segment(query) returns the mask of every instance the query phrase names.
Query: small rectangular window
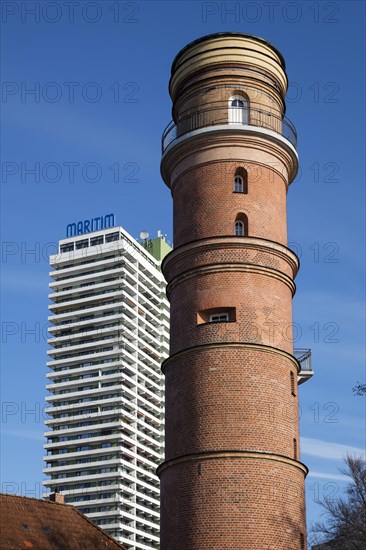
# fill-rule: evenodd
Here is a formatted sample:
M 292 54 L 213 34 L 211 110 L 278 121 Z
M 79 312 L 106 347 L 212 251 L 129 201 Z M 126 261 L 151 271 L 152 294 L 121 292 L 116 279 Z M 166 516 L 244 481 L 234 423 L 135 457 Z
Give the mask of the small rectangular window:
M 76 241 L 76 249 L 80 249 L 85 248 L 89 246 L 89 241 L 88 239 L 84 239 L 82 240 Z
M 94 246 L 99 244 L 103 244 L 104 237 L 102 235 L 90 239 L 90 246 Z
M 214 322 L 225 322 L 229 321 L 229 317 L 228 313 L 216 313 L 210 315 L 209 322 L 213 323 Z
M 62 253 L 72 251 L 74 250 L 74 243 L 72 242 L 73 243 L 68 243 L 60 246 L 60 252 Z
M 197 312 L 197 325 L 203 325 L 209 323 L 232 322 L 236 321 L 236 307 L 225 307 L 221 306 L 221 307 L 212 308 L 204 310 Z
M 105 242 L 109 242 L 116 241 L 120 239 L 120 235 L 119 232 L 114 232 L 116 233 L 107 234 L 105 238 Z

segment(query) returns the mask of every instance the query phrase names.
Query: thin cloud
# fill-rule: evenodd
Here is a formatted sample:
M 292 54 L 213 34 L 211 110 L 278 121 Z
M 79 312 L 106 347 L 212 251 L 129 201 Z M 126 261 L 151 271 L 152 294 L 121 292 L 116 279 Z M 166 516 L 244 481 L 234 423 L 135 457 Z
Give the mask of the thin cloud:
M 342 481 L 349 481 L 349 478 L 346 476 L 341 474 L 323 473 L 325 472 L 310 471 L 308 475 L 308 477 L 337 480 Z
M 321 440 L 303 437 L 301 440 L 302 447 L 301 448 L 302 454 L 304 454 L 332 460 L 341 460 L 348 454 L 365 456 L 365 449 L 350 446 Z

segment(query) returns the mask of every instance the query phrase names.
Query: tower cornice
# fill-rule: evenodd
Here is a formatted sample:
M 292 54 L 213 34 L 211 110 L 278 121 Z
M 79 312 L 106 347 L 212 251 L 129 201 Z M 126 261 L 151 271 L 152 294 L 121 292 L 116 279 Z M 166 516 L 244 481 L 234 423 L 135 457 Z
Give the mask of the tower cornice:
M 308 468 L 301 462 L 279 454 L 270 452 L 238 450 L 233 450 L 207 451 L 180 456 L 164 462 L 158 466 L 156 472 L 159 477 L 164 470 L 176 465 L 188 462 L 194 462 L 206 460 L 231 459 L 242 459 L 267 460 L 286 464 L 301 470 L 305 477 L 308 473 Z
M 203 43 L 204 41 L 211 40 L 216 38 L 225 37 L 232 37 L 247 38 L 258 42 L 266 45 L 272 49 L 276 52 L 280 60 L 282 66 L 285 71 L 286 67 L 285 60 L 280 51 L 269 41 L 261 37 L 247 33 L 235 32 L 231 31 L 224 32 L 212 33 L 199 38 L 189 43 L 183 48 L 181 49 L 175 57 L 172 64 L 172 72 L 174 71 L 179 60 L 186 51 L 196 45 Z
M 272 130 L 251 125 L 241 125 L 223 124 L 222 125 L 206 126 L 187 133 L 177 138 L 166 148 L 161 161 L 161 175 L 166 184 L 172 188 L 177 177 L 189 166 L 199 166 L 216 158 L 225 158 L 230 161 L 241 157 L 241 162 L 257 162 L 257 153 L 260 152 L 262 156 L 262 163 L 272 170 L 278 162 L 277 172 L 279 172 L 287 185 L 295 179 L 298 169 L 298 155 L 296 150 L 289 140 Z
M 196 267 L 186 271 L 175 277 L 168 285 L 166 291 L 168 300 L 172 291 L 177 285 L 190 279 L 202 276 L 206 276 L 211 274 L 236 272 L 249 273 L 270 277 L 278 280 L 285 284 L 290 290 L 293 297 L 296 291 L 296 286 L 292 279 L 278 270 L 257 264 L 243 264 L 239 262 L 234 263 L 220 263 Z
M 161 368 L 162 372 L 165 373 L 170 364 L 183 357 L 189 354 L 197 354 L 208 350 L 219 349 L 217 350 L 226 349 L 250 349 L 263 353 L 279 355 L 288 359 L 297 370 L 298 374 L 301 370 L 300 362 L 292 355 L 286 351 L 269 345 L 250 342 L 218 342 L 216 343 L 212 343 L 193 346 L 177 352 L 175 354 L 171 355 L 162 363 Z
M 226 236 L 216 236 L 193 241 L 180 246 L 171 251 L 164 259 L 162 263 L 162 270 L 169 283 L 175 275 L 174 272 L 176 264 L 182 260 L 187 264 L 190 258 L 195 258 L 195 267 L 199 267 L 199 259 L 204 251 L 231 250 L 237 251 L 245 249 L 264 252 L 268 254 L 270 258 L 276 257 L 288 264 L 292 272 L 292 279 L 296 277 L 299 267 L 299 260 L 296 254 L 287 247 L 279 243 L 261 238 L 248 236 L 244 237 Z M 177 273 L 182 273 L 178 266 Z
M 252 35 L 241 33 L 231 33 L 218 33 L 206 36 L 189 44 L 179 52 L 172 64 L 172 72 L 169 87 L 171 97 L 174 102 L 180 93 L 189 85 L 190 78 L 197 73 L 204 75 L 206 71 L 213 68 L 254 67 L 261 73 L 271 76 L 275 85 L 284 97 L 286 93 L 288 85 L 284 59 L 278 50 L 269 42 Z

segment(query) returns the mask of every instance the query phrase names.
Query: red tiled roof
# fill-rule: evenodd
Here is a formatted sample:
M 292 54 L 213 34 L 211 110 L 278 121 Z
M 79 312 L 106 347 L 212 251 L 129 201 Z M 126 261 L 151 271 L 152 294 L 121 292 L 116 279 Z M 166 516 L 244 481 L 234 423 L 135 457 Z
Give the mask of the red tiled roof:
M 38 499 L 5 494 L 0 494 L 0 550 L 19 550 L 23 549 L 48 550 L 120 550 L 124 548 L 94 524 L 73 506 Z

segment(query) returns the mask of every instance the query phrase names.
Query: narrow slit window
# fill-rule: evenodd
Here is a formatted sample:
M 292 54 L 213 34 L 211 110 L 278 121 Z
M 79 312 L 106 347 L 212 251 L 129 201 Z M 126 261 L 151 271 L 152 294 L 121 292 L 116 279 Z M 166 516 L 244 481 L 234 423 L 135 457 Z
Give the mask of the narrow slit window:
M 303 533 L 301 533 L 300 536 L 300 550 L 305 550 L 305 538 Z
M 293 440 L 293 447 L 294 459 L 297 460 L 298 456 L 297 440 L 295 437 Z
M 295 385 L 295 376 L 293 372 L 291 370 L 290 375 L 291 393 L 294 396 L 296 396 Z

